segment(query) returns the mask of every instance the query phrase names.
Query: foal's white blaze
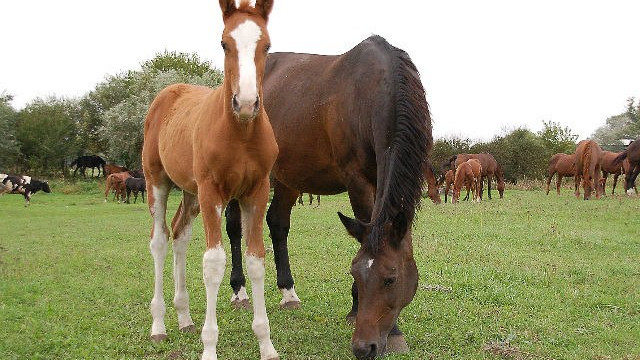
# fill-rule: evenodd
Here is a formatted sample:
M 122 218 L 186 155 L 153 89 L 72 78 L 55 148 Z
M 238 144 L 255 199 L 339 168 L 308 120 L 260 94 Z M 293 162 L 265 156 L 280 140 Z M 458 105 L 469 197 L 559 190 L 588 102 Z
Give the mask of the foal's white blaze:
M 252 291 L 254 316 L 252 328 L 258 340 L 260 349 L 261 359 L 274 359 L 279 357 L 270 339 L 270 331 L 269 322 L 266 311 L 264 291 L 264 280 L 265 272 L 264 259 L 248 253 L 246 259 L 247 272 L 252 284 Z
M 235 41 L 238 53 L 239 69 L 239 87 L 237 97 L 238 102 L 242 106 L 246 104 L 253 105 L 258 95 L 256 68 L 254 59 L 258 40 L 262 35 L 260 27 L 252 21 L 246 20 L 230 33 L 231 36 Z
M 167 250 L 168 236 L 165 230 L 165 224 L 166 204 L 167 190 L 152 186 L 154 200 L 155 200 L 152 211 L 153 223 L 153 235 L 150 242 L 150 248 L 154 261 L 154 295 L 150 305 L 150 310 L 153 320 L 152 324 L 151 335 L 161 335 L 166 334 L 164 322 L 164 318 L 166 310 L 163 294 L 163 268 Z
M 201 338 L 204 346 L 204 350 L 202 356 L 202 360 L 208 360 L 217 359 L 216 349 L 218 341 L 218 329 L 216 313 L 217 297 L 219 289 L 224 273 L 226 261 L 226 256 L 223 248 L 221 246 L 210 249 L 206 251 L 203 257 L 203 275 L 206 291 L 206 309 L 205 322 L 202 329 Z

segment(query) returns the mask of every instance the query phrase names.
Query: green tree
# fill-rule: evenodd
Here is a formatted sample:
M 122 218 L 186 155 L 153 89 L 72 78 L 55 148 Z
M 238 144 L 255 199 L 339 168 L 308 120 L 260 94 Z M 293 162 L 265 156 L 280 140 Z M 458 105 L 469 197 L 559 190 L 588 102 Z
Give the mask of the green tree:
M 143 71 L 154 71 L 165 72 L 173 70 L 185 74 L 198 77 L 201 77 L 213 70 L 213 68 L 210 62 L 201 60 L 197 54 L 193 53 L 188 54 L 186 53 L 169 52 L 166 50 L 162 53 L 157 53 L 153 59 L 143 62 L 142 67 Z
M 557 153 L 571 153 L 575 151 L 576 143 L 578 136 L 577 134 L 573 134 L 569 127 L 563 127 L 558 123 L 550 121 L 549 122 L 543 121 L 544 128 L 538 132 L 539 137 L 547 150 L 547 157 Z
M 17 113 L 10 103 L 14 99 L 12 95 L 3 92 L 0 96 L 0 134 L 2 134 L 2 139 L 0 142 L 0 171 L 11 172 L 17 172 L 16 169 L 20 155 L 19 144 L 16 138 L 16 129 Z
M 469 153 L 471 146 L 471 140 L 467 138 L 462 138 L 453 136 L 447 138 L 435 139 L 433 146 L 431 156 L 432 163 L 438 171 L 442 171 L 442 164 L 454 155 L 461 153 Z

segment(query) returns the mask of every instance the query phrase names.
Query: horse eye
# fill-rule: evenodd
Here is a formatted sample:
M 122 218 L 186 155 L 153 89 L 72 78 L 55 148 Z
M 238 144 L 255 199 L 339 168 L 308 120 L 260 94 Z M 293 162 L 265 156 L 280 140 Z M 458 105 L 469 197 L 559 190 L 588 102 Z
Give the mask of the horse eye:
M 385 278 L 384 280 L 384 284 L 385 286 L 389 286 L 393 284 L 393 282 L 394 284 L 396 279 L 392 277 L 388 277 L 390 278 Z
M 265 53 L 268 53 L 269 49 L 270 51 L 271 45 L 269 42 L 267 45 L 266 43 L 265 49 Z

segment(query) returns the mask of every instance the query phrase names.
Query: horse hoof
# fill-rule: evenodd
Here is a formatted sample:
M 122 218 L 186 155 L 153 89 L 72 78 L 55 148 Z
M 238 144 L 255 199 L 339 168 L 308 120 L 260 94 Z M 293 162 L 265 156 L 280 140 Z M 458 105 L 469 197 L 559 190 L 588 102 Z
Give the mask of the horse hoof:
M 155 343 L 159 343 L 164 341 L 167 339 L 167 335 L 165 334 L 154 334 L 156 335 L 151 335 L 151 340 Z
M 387 340 L 387 344 L 385 354 L 392 353 L 398 353 L 400 354 L 409 352 L 409 347 L 405 340 L 403 335 L 389 335 Z
M 299 309 L 300 307 L 300 302 L 298 301 L 289 301 L 282 304 L 280 304 L 280 308 L 285 309 Z
M 180 331 L 184 333 L 197 333 L 197 329 L 195 325 L 192 324 L 182 328 L 180 328 Z
M 245 299 L 241 300 L 234 300 L 231 302 L 232 306 L 234 309 L 243 310 L 247 310 L 251 309 L 251 305 L 248 299 Z

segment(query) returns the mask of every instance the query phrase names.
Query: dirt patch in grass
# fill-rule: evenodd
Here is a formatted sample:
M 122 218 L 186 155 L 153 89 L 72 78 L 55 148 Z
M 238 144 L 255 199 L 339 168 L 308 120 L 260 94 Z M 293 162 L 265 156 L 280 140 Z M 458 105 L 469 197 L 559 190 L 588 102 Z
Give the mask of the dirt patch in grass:
M 501 357 L 505 359 L 526 360 L 531 359 L 547 359 L 551 360 L 552 358 L 528 352 L 521 350 L 507 342 L 492 341 L 486 344 L 483 348 L 484 351 L 489 353 L 495 356 Z

